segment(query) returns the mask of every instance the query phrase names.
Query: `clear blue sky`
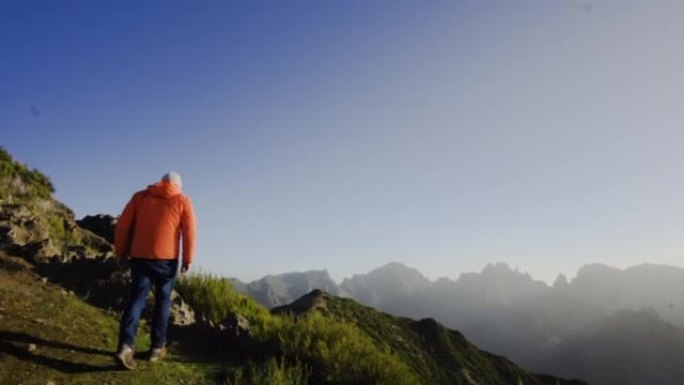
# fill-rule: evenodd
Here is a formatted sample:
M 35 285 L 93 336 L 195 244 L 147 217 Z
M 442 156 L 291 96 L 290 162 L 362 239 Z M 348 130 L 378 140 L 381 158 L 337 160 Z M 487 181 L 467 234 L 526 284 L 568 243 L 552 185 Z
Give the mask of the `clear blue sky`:
M 173 169 L 180 172 L 198 213 L 198 266 L 219 274 L 251 280 L 266 274 L 326 268 L 337 280 L 396 260 L 415 267 L 433 278 L 480 270 L 489 262 L 503 261 L 538 278 L 552 281 L 560 271 L 572 276 L 585 262 L 603 262 L 620 268 L 647 261 L 684 266 L 684 132 L 684 26 L 682 1 L 609 0 L 605 1 L 379 1 L 18 1 L 0 2 L 0 143 L 20 160 L 50 175 L 59 197 L 80 216 L 98 213 L 119 214 L 130 195 Z

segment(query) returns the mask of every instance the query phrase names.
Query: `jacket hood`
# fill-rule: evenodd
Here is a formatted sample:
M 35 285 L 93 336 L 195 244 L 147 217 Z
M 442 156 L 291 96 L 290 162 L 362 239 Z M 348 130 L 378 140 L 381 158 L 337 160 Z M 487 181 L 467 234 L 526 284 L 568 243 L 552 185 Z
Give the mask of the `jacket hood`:
M 181 194 L 180 188 L 175 184 L 168 181 L 160 181 L 156 183 L 147 187 L 147 191 L 151 194 L 158 197 L 169 198 Z

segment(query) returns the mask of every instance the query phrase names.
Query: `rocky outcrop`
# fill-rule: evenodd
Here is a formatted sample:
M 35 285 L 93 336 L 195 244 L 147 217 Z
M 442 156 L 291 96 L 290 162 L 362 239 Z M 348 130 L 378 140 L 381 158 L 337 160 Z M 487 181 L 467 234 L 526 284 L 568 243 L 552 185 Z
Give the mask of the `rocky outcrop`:
M 96 306 L 107 309 L 120 310 L 127 298 L 128 289 L 127 288 L 130 281 L 130 273 L 120 270 L 114 258 L 98 258 L 75 258 L 63 263 L 56 261 L 38 264 L 34 267 L 38 273 L 48 278 L 53 282 L 57 283 L 66 289 L 74 292 Z
M 99 214 L 97 215 L 89 215 L 77 221 L 78 226 L 91 232 L 103 238 L 112 245 L 114 242 L 115 227 L 118 219 L 110 215 Z
M 184 302 L 182 298 L 174 291 L 172 294 L 172 298 L 171 311 L 169 320 L 170 324 L 178 326 L 185 326 L 192 325 L 196 323 L 195 312 L 188 304 Z
M 0 249 L 5 251 L 11 254 L 35 260 L 44 260 L 61 255 L 61 251 L 51 238 L 49 228 L 43 221 L 26 206 L 17 204 L 3 204 L 0 208 Z
M 95 258 L 76 258 L 63 263 L 55 262 L 37 264 L 35 268 L 38 273 L 46 277 L 94 305 L 106 309 L 122 311 L 129 296 L 129 286 L 131 279 L 130 271 L 121 269 L 115 259 L 110 257 L 97 257 Z M 174 325 L 183 326 L 195 324 L 195 314 L 192 308 L 174 291 L 172 297 L 171 312 L 169 322 Z M 152 292 L 150 292 L 143 318 L 151 318 L 154 305 Z
M 250 324 L 248 320 L 241 315 L 234 312 L 230 312 L 216 327 L 231 339 L 236 339 L 242 337 L 248 337 L 250 334 Z
M 108 257 L 112 255 L 113 249 L 112 245 L 101 237 L 81 228 L 77 225 L 72 213 L 62 205 L 52 200 L 40 200 L 23 204 L 9 203 L 0 205 L 0 249 L 10 254 L 20 256 L 34 263 L 49 263 L 56 262 L 61 263 L 83 258 Z
M 113 257 L 113 247 L 106 237 L 110 238 L 113 233 L 114 218 L 106 215 L 89 216 L 80 221 L 85 229 L 79 226 L 71 211 L 60 203 L 51 199 L 38 199 L 19 203 L 8 203 L 4 201 L 0 208 L 0 249 L 10 255 L 21 257 L 32 264 L 37 272 L 95 305 L 106 309 L 121 310 L 127 300 L 130 275 L 127 271 L 121 270 Z M 176 325 L 188 325 L 195 322 L 193 310 L 174 293 L 170 322 Z
M 121 310 L 128 297 L 130 273 L 118 266 L 113 252 L 114 230 L 117 218 L 107 215 L 93 215 L 76 221 L 73 211 L 52 196 L 54 189 L 47 176 L 16 161 L 0 146 L 0 252 L 5 252 L 9 255 L 20 257 L 32 264 L 36 272 L 65 288 L 69 292 L 74 292 L 94 305 L 107 309 Z M 171 324 L 188 325 L 195 322 L 194 312 L 175 292 L 172 299 Z

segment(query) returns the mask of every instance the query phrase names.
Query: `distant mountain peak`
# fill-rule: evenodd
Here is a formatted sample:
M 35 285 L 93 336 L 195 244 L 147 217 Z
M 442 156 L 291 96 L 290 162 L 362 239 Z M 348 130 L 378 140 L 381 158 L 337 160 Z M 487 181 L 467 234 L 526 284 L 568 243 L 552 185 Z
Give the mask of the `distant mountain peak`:
M 624 272 L 629 273 L 650 273 L 654 274 L 665 273 L 672 273 L 681 274 L 684 270 L 683 268 L 669 265 L 660 264 L 645 262 L 640 264 L 630 267 L 624 270 Z
M 483 272 L 486 271 L 502 271 L 513 272 L 513 269 L 505 262 L 491 262 L 487 264 L 483 270 Z
M 564 288 L 569 286 L 569 283 L 568 279 L 566 275 L 561 273 L 557 277 L 552 286 L 555 288 Z
M 605 264 L 601 263 L 592 263 L 584 265 L 580 268 L 577 274 L 577 278 L 594 276 L 597 275 L 614 274 L 612 275 L 618 274 L 622 271 L 617 268 L 609 266 Z
M 527 278 L 532 279 L 531 275 L 527 272 L 521 272 L 517 269 L 511 268 L 507 263 L 503 262 L 498 262 L 494 263 L 488 263 L 482 271 L 483 276 L 493 275 L 498 276 L 504 275 L 511 276 L 522 276 Z
M 420 273 L 417 269 L 408 267 L 398 262 L 392 262 L 375 269 L 364 275 L 355 275 L 342 281 L 340 286 L 342 293 L 347 296 L 352 297 L 367 305 L 375 306 L 382 302 L 394 302 L 399 303 L 408 296 L 430 285 L 431 281 Z
M 409 267 L 399 262 L 391 262 L 387 264 L 370 271 L 367 275 L 371 276 L 375 275 L 386 274 L 392 274 L 398 276 L 410 277 L 415 278 L 421 280 L 429 281 L 426 277 L 415 268 Z
M 304 295 L 293 302 L 289 304 L 273 308 L 271 312 L 275 314 L 286 313 L 290 312 L 298 315 L 314 310 L 327 308 L 327 302 L 330 297 L 329 294 L 319 289 L 315 289 L 309 293 Z
M 326 270 L 310 270 L 312 271 L 287 273 L 276 275 L 268 275 L 260 279 L 247 283 L 243 283 L 236 279 L 232 279 L 233 285 L 237 290 L 249 295 L 265 306 L 270 308 L 284 305 L 290 303 L 295 299 L 305 294 L 317 289 L 337 295 L 339 292 L 339 286 L 332 279 Z

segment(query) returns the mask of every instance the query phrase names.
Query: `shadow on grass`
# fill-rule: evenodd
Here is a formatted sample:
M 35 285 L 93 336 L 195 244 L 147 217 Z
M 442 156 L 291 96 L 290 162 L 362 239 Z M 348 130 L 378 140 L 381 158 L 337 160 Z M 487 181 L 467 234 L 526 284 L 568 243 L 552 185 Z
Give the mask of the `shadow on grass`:
M 220 335 L 210 328 L 204 325 L 194 324 L 195 325 L 181 326 L 169 325 L 169 340 L 182 355 L 179 361 L 193 362 L 215 363 L 229 361 L 233 361 L 236 352 L 230 346 Z
M 54 341 L 50 341 L 24 333 L 18 333 L 4 330 L 0 330 L 0 352 L 11 355 L 21 360 L 25 360 L 33 362 L 39 365 L 46 366 L 62 372 L 71 374 L 78 373 L 86 373 L 119 370 L 117 366 L 113 364 L 111 365 L 99 366 L 82 363 L 72 362 L 65 360 L 46 356 L 34 353 L 26 347 L 19 346 L 16 344 L 34 344 L 38 347 L 44 347 L 72 351 L 76 351 L 88 354 L 109 356 L 113 353 L 103 350 L 90 348 L 86 348 Z
M 178 351 L 182 354 L 181 362 L 195 362 L 233 364 L 243 364 L 249 361 L 261 361 L 270 357 L 279 357 L 282 353 L 281 349 L 273 342 L 255 340 L 246 334 L 238 337 L 232 337 L 221 331 L 203 324 L 195 324 L 187 326 L 170 326 L 169 331 L 170 338 Z

